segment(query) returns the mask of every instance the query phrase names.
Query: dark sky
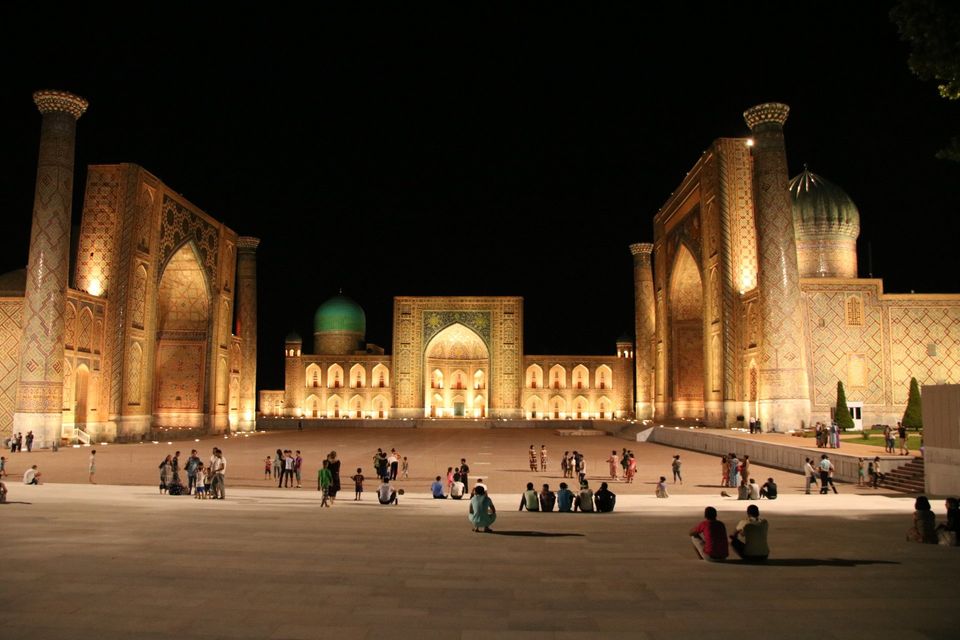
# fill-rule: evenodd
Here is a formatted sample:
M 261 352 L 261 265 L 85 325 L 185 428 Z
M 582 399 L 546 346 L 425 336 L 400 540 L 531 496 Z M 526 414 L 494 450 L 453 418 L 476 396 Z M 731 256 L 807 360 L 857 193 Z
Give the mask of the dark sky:
M 67 89 L 90 99 L 91 107 L 78 125 L 76 222 L 87 163 L 137 162 L 239 234 L 260 236 L 259 387 L 282 388 L 282 339 L 290 329 L 310 338 L 314 308 L 341 288 L 367 310 L 369 340 L 390 348 L 393 295 L 522 295 L 525 299 L 527 353 L 610 353 L 619 334 L 632 331 L 632 274 L 628 243 L 652 240 L 652 217 L 714 138 L 747 134 L 741 112 L 757 102 L 778 100 L 793 107 L 786 129 L 791 175 L 804 165 L 845 188 L 859 206 L 862 220 L 860 273 L 867 275 L 866 242 L 872 245 L 874 275 L 884 277 L 888 291 L 958 291 L 956 259 L 958 165 L 935 160 L 934 154 L 958 128 L 958 110 L 907 70 L 907 50 L 887 17 L 887 2 L 805 2 L 782 14 L 771 12 L 772 3 L 716 3 L 712 6 L 581 3 L 570 11 L 549 3 L 451 11 L 448 4 L 396 3 L 394 7 L 317 4 L 309 17 L 301 5 L 236 3 L 209 10 L 168 1 L 139 16 L 132 8 L 59 10 L 41 3 L 4 3 L 0 9 L 0 55 L 4 61 L 0 97 L 0 206 L 5 224 L 0 244 L 0 272 L 26 265 L 40 119 L 29 95 L 37 88 Z

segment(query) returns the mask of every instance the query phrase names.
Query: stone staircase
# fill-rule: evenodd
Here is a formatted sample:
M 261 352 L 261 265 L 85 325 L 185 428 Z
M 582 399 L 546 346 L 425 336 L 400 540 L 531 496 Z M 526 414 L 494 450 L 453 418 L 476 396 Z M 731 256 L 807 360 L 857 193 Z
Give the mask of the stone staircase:
M 922 457 L 915 457 L 907 463 L 887 473 L 881 485 L 886 488 L 913 494 L 922 494 L 925 492 L 924 473 L 924 463 Z

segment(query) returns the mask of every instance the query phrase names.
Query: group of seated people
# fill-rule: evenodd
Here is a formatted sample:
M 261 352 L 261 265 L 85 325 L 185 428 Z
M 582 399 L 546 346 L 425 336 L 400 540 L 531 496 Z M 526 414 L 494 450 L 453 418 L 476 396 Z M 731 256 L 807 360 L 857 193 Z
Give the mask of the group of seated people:
M 729 546 L 743 561 L 764 562 L 770 554 L 767 539 L 768 521 L 760 516 L 759 508 L 755 505 L 749 505 L 746 512 L 747 517 L 739 522 L 734 533 L 728 537 L 725 524 L 717 519 L 717 510 L 713 507 L 705 507 L 704 520 L 690 531 L 691 540 L 700 559 L 716 562 L 725 560 L 729 554 Z
M 561 482 L 556 493 L 550 490 L 549 484 L 544 484 L 540 492 L 535 491 L 533 482 L 527 482 L 526 490 L 522 493 L 518 510 L 553 512 L 555 505 L 558 512 L 613 512 L 616 502 L 616 494 L 610 491 L 606 482 L 601 483 L 599 490 L 595 493 L 590 489 L 588 481 L 584 480 L 581 484 L 579 492 L 575 494 L 568 487 L 567 483 Z
M 762 498 L 772 499 L 777 499 L 778 493 L 778 487 L 771 476 L 762 486 L 757 484 L 755 479 L 743 480 L 738 487 L 737 500 L 758 500 Z M 721 491 L 721 497 L 732 497 L 725 491 Z
M 946 499 L 945 504 L 947 511 L 947 521 L 938 525 L 927 496 L 918 496 L 915 501 L 915 510 L 913 516 L 913 526 L 907 531 L 906 536 L 907 541 L 929 544 L 939 544 L 947 546 L 958 546 L 958 530 L 960 530 L 960 500 L 956 497 L 950 497 Z

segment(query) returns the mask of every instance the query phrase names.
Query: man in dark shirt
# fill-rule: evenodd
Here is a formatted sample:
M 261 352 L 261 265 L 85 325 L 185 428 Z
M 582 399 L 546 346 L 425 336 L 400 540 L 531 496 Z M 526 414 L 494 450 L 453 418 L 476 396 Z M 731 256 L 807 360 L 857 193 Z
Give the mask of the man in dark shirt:
M 603 482 L 594 497 L 597 512 L 612 512 L 614 509 L 616 501 L 616 494 L 610 491 L 606 482 Z
M 546 512 L 553 512 L 556 501 L 556 496 L 550 489 L 548 484 L 544 484 L 539 497 L 541 511 Z
M 459 469 L 461 477 L 460 479 L 465 487 L 469 487 L 468 479 L 469 469 L 465 459 L 461 459 L 461 463 Z
M 771 477 L 761 486 L 760 493 L 760 498 L 777 499 L 777 486 L 772 477 Z
M 728 542 L 725 524 L 717 520 L 717 510 L 712 507 L 706 507 L 704 513 L 705 519 L 690 531 L 691 540 L 700 559 L 710 561 L 724 561 L 728 555 Z

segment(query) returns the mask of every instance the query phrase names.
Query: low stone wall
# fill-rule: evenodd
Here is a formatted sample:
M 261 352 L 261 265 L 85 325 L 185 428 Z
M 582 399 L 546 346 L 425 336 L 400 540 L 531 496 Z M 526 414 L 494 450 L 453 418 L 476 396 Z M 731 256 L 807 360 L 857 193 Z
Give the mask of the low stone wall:
M 691 429 L 677 429 L 669 427 L 651 427 L 648 433 L 648 441 L 667 446 L 720 456 L 733 452 L 741 459 L 745 455 L 749 455 L 751 462 L 796 473 L 802 473 L 804 460 L 808 457 L 818 462 L 822 453 L 827 453 L 835 468 L 834 478 L 841 481 L 856 483 L 858 478 L 858 456 L 841 453 L 843 449 L 819 450 L 812 450 L 780 444 L 771 443 Z M 885 473 L 903 464 L 906 460 L 901 457 L 881 457 L 880 470 Z
M 257 420 L 257 430 L 297 430 L 301 423 L 304 430 L 316 428 L 406 428 L 439 429 L 499 429 L 503 428 L 524 429 L 556 429 L 562 426 L 563 431 L 594 431 L 594 420 L 567 420 L 483 419 L 432 419 L 428 418 L 406 419 L 393 418 L 385 419 L 362 419 L 350 418 L 336 419 L 304 418 L 300 419 L 268 416 L 259 416 Z M 600 435 L 604 435 L 604 431 L 596 431 Z

